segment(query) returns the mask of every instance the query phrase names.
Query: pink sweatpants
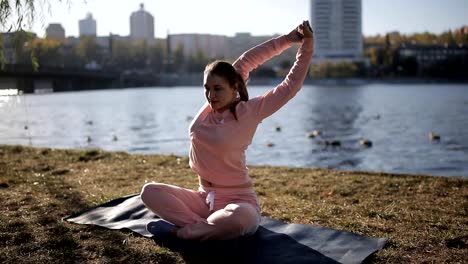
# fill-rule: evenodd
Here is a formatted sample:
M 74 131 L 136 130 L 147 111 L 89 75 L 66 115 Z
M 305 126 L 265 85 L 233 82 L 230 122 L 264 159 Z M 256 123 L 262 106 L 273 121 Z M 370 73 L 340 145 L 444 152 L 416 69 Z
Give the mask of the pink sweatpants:
M 230 239 L 245 235 L 253 234 L 257 229 L 260 223 L 261 215 L 258 200 L 253 188 L 214 188 L 200 187 L 198 191 L 186 189 L 177 186 L 158 183 L 149 183 L 143 186 L 141 194 L 141 198 L 146 207 L 155 213 L 160 217 L 178 226 L 177 236 L 183 239 L 206 240 L 219 240 Z M 210 210 L 209 200 L 211 200 L 212 210 Z

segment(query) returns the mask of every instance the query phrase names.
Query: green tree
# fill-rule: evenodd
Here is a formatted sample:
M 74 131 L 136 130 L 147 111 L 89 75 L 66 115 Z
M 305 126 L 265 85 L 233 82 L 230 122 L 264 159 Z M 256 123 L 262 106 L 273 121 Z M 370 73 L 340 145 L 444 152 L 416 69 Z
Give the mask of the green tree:
M 17 32 L 21 35 L 26 32 L 26 30 L 31 28 L 34 22 L 38 17 L 40 18 L 45 14 L 42 14 L 42 10 L 50 10 L 50 1 L 42 0 L 0 0 L 0 32 Z M 3 69 L 6 62 L 5 53 L 5 47 L 4 40 L 0 36 L 0 62 Z M 34 55 L 34 53 L 30 53 L 31 60 L 32 64 L 37 66 L 37 60 Z M 19 49 L 18 39 L 13 40 L 17 49 Z M 32 39 L 32 34 L 26 33 L 29 39 Z M 58 2 L 63 2 L 63 0 L 54 0 Z M 70 0 L 65 1 L 70 4 Z
M 454 34 L 454 36 L 453 36 L 457 44 L 462 45 L 468 45 L 468 30 L 467 30 L 459 29 L 461 30 L 457 30 Z
M 102 48 L 96 43 L 96 41 L 95 37 L 91 36 L 84 36 L 86 37 L 81 37 L 80 40 L 79 44 L 75 47 L 76 53 L 81 60 L 84 64 L 90 63 L 94 61 L 102 64 L 103 58 Z
M 13 1 L 9 0 L 0 0 L 0 26 L 1 31 L 5 31 L 9 32 L 14 31 L 23 31 L 26 26 L 31 26 L 34 20 L 36 13 L 36 4 L 34 0 L 17 0 Z
M 13 63 L 21 63 L 25 55 L 24 53 L 28 50 L 31 50 L 29 46 L 31 41 L 33 40 L 33 34 L 29 32 L 21 31 L 23 32 L 11 32 L 4 34 L 0 34 L 0 45 L 2 49 L 0 53 L 2 57 L 2 67 L 6 61 L 5 53 L 8 52 L 7 56 L 15 62 Z M 27 56 L 30 63 L 31 61 L 31 51 Z M 34 63 L 37 63 L 37 60 L 34 60 Z
M 187 68 L 189 72 L 201 72 L 203 71 L 205 66 L 208 64 L 209 60 L 209 59 L 201 49 L 197 49 L 197 50 L 194 56 L 189 56 L 186 63 L 187 64 Z
M 349 78 L 357 76 L 359 68 L 355 63 L 343 61 L 334 63 L 329 61 L 325 61 L 320 63 L 312 65 L 310 72 L 311 76 L 315 79 L 330 78 Z
M 35 39 L 29 42 L 28 41 L 27 50 L 23 53 L 23 57 L 20 63 L 26 64 L 30 64 L 30 59 L 27 55 L 32 52 L 37 59 L 39 63 L 38 62 L 39 67 L 41 66 L 64 67 L 64 60 L 63 43 L 60 43 L 59 41 L 47 39 Z
M 149 46 L 148 54 L 149 62 L 150 67 L 156 72 L 160 72 L 163 71 L 164 65 L 167 55 L 165 51 L 166 49 L 163 43 L 164 42 L 157 42 L 154 44 Z
M 174 69 L 174 71 L 184 71 L 185 57 L 184 46 L 182 43 L 178 43 L 178 44 L 173 52 L 172 57 L 172 62 Z
M 434 34 L 427 32 L 423 32 L 425 33 L 421 33 L 413 34 L 410 38 L 410 40 L 415 44 L 422 44 L 427 45 L 436 44 L 437 42 L 437 36 Z
M 369 58 L 371 65 L 379 65 L 381 64 L 380 61 L 378 49 L 374 47 L 371 47 L 371 48 L 364 50 L 364 56 Z
M 438 40 L 439 44 L 446 45 L 444 44 L 451 45 L 456 45 L 456 41 L 451 31 L 446 31 L 448 32 L 444 32 L 438 37 L 439 41 Z
M 118 69 L 123 69 L 130 65 L 131 63 L 131 46 L 129 43 L 120 41 L 114 41 L 112 46 L 110 62 L 111 67 L 114 67 Z
M 335 77 L 342 78 L 348 78 L 356 76 L 358 70 L 357 66 L 353 63 L 349 62 L 343 62 L 345 61 L 341 62 L 340 62 L 334 65 L 334 73 Z
M 141 69 L 146 68 L 147 68 L 149 64 L 148 53 L 148 41 L 145 39 L 141 40 L 139 40 L 134 42 L 131 46 L 130 53 L 131 63 L 132 67 Z

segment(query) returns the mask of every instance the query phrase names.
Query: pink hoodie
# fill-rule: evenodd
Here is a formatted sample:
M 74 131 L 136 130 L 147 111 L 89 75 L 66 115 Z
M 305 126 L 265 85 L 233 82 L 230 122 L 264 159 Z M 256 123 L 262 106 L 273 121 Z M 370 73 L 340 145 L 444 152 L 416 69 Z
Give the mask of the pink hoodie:
M 307 74 L 313 52 L 313 38 L 306 38 L 298 50 L 295 63 L 286 77 L 278 86 L 262 95 L 246 101 L 241 101 L 236 107 L 237 121 L 229 110 L 219 113 L 215 112 L 207 102 L 203 105 L 189 127 L 191 146 L 189 156 L 191 168 L 203 179 L 217 185 L 236 186 L 246 183 L 250 181 L 246 164 L 245 151 L 251 143 L 258 125 L 262 120 L 277 111 L 291 99 L 300 89 Z M 284 35 L 265 42 L 245 52 L 232 64 L 243 79 L 247 80 L 251 71 L 271 58 L 279 54 L 292 45 Z

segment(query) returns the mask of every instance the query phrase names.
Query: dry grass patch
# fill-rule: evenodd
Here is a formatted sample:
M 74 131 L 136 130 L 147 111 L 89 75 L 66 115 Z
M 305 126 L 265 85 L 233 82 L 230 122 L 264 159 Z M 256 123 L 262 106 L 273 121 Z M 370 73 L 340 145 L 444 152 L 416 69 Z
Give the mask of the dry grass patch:
M 15 262 L 82 262 L 97 263 L 106 262 L 181 263 L 192 262 L 179 254 L 158 246 L 151 240 L 126 232 L 112 231 L 98 227 L 72 224 L 61 221 L 62 217 L 118 197 L 138 192 L 146 182 L 155 181 L 169 183 L 193 189 L 197 184 L 197 180 L 189 168 L 187 159 L 175 156 L 151 155 L 131 155 L 120 152 L 106 152 L 98 150 L 64 150 L 10 146 L 0 146 L 0 189 L 2 196 L 0 203 L 0 262 L 10 263 Z M 290 222 L 319 225 L 346 230 L 369 236 L 390 238 L 387 246 L 368 261 L 374 263 L 464 263 L 468 254 L 468 180 L 460 178 L 415 176 L 327 170 L 278 167 L 251 167 L 250 172 L 263 207 L 264 215 Z

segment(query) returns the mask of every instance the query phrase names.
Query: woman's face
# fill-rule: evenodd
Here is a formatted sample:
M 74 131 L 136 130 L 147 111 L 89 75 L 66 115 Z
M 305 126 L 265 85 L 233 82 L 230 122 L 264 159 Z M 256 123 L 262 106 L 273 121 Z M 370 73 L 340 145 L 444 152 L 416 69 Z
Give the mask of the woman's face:
M 204 76 L 204 81 L 205 95 L 208 102 L 213 109 L 218 112 L 222 112 L 227 109 L 228 109 L 231 104 L 235 101 L 237 96 L 235 87 L 230 86 L 227 80 L 224 78 L 214 74 L 208 74 Z

